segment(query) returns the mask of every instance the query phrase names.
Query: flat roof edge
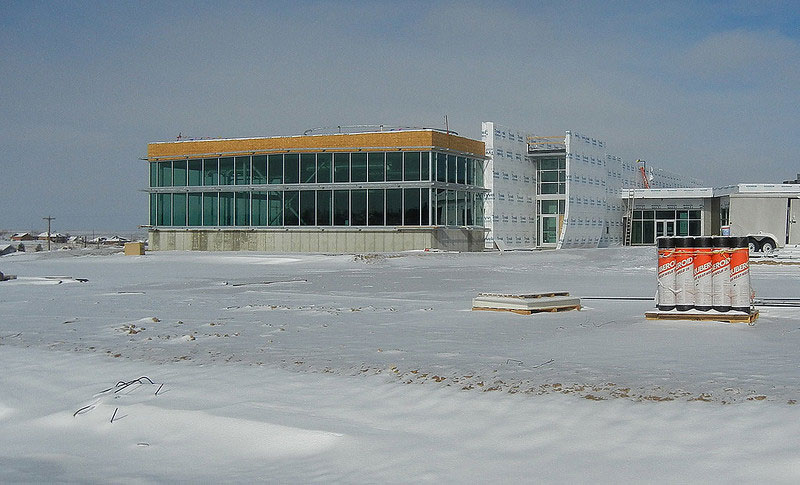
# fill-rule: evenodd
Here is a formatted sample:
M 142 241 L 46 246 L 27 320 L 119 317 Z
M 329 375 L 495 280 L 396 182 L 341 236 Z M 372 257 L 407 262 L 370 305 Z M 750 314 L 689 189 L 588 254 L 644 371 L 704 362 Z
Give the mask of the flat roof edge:
M 448 133 L 443 130 L 428 128 L 420 128 L 418 129 L 390 130 L 378 131 L 368 131 L 345 133 L 326 133 L 304 134 L 285 135 L 263 136 L 235 137 L 216 137 L 188 138 L 177 140 L 148 142 L 148 145 L 173 144 L 181 143 L 202 142 L 237 141 L 266 140 L 301 138 L 328 137 L 370 135 L 392 134 L 413 133 L 420 132 L 439 133 L 443 135 L 450 136 L 472 140 L 472 139 L 453 132 Z
M 194 139 L 147 143 L 147 160 L 204 156 L 264 153 L 282 151 L 311 151 L 320 150 L 331 151 L 340 150 L 351 151 L 355 150 L 374 151 L 413 148 L 423 149 L 438 148 L 464 153 L 477 158 L 485 158 L 485 143 L 481 141 L 434 129 L 419 129 L 349 133 L 317 134 L 265 137 L 223 138 L 198 140 Z
M 633 191 L 634 198 L 666 198 L 699 197 L 707 198 L 733 195 L 754 196 L 760 195 L 769 196 L 800 196 L 800 184 L 738 184 L 711 188 L 658 188 L 646 189 L 642 188 L 628 189 L 621 189 L 620 193 L 622 197 L 627 197 L 630 192 Z

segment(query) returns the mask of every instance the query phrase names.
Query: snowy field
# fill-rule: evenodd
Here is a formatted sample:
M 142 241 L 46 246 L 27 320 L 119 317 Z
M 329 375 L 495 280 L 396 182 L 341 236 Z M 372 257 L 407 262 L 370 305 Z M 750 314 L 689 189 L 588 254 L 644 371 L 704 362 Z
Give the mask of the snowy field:
M 146 483 L 170 481 L 436 483 L 537 482 L 799 482 L 800 471 L 800 312 L 795 308 L 763 308 L 756 325 L 644 320 L 653 301 L 583 299 L 583 310 L 531 315 L 470 311 L 471 299 L 480 291 L 522 293 L 563 289 L 578 297 L 651 297 L 655 291 L 655 251 L 652 247 L 619 249 L 471 254 L 428 253 L 352 256 L 164 252 L 132 257 L 87 250 L 11 254 L 0 258 L 0 271 L 19 276 L 0 285 L 0 482 L 91 482 Z M 800 265 L 753 265 L 752 276 L 757 298 L 800 297 Z

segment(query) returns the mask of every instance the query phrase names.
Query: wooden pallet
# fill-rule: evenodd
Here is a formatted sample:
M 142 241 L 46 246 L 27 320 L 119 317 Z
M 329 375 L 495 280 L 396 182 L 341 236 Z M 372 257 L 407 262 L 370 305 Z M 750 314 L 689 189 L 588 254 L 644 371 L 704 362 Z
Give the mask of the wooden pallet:
M 479 293 L 478 296 L 481 297 L 495 297 L 527 299 L 536 298 L 550 297 L 563 296 L 569 296 L 569 292 L 563 291 L 557 291 L 553 292 L 545 292 L 529 294 L 514 294 L 492 293 Z
M 739 313 L 724 314 L 726 313 L 713 313 L 707 314 L 696 312 L 665 312 L 653 311 L 644 313 L 647 320 L 679 320 L 702 321 L 714 321 L 732 323 L 745 323 L 752 324 L 758 318 L 759 310 L 755 310 L 749 314 Z
M 499 308 L 473 307 L 472 311 L 487 311 L 506 312 L 510 312 L 522 315 L 529 315 L 533 313 L 548 313 L 575 310 L 580 310 L 582 305 L 568 305 L 570 306 L 565 306 L 545 308 L 526 310 L 519 309 Z

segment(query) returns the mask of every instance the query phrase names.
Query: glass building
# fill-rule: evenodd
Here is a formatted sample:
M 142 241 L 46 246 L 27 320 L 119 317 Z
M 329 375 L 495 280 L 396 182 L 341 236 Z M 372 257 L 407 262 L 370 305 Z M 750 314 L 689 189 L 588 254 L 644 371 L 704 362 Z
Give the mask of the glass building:
M 188 140 L 148 145 L 150 247 L 157 249 L 189 249 L 222 250 L 245 249 L 272 251 L 324 251 L 347 252 L 437 248 L 463 250 L 483 249 L 484 192 L 483 183 L 484 143 L 436 130 L 400 130 L 376 132 L 217 140 Z

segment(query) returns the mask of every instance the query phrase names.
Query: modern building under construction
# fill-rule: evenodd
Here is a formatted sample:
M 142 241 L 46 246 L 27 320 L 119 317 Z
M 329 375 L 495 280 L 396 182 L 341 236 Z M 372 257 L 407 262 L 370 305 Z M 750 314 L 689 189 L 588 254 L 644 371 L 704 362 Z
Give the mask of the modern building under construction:
M 604 140 L 571 130 L 556 136 L 539 136 L 484 121 L 481 141 L 465 138 L 443 129 L 387 129 L 342 133 L 310 133 L 300 136 L 175 141 L 149 144 L 147 160 L 150 166 L 150 211 L 149 242 L 151 249 L 250 250 L 277 252 L 358 252 L 430 249 L 477 251 L 492 247 L 515 249 L 556 248 L 583 248 L 654 244 L 657 236 L 746 235 L 754 234 L 752 249 L 767 249 L 800 243 L 800 185 L 792 181 L 782 184 L 745 184 L 729 187 L 703 188 L 698 181 L 669 172 L 639 160 L 625 160 Z
M 485 184 L 488 190 L 486 206 L 487 247 L 528 248 L 552 248 L 599 247 L 629 245 L 653 245 L 657 237 L 670 236 L 733 235 L 750 237 L 752 250 L 768 250 L 800 243 L 800 185 L 795 179 L 780 184 L 741 184 L 725 187 L 703 188 L 699 181 L 672 173 L 639 160 L 625 160 L 604 140 L 574 131 L 555 136 L 538 136 L 485 121 L 481 130 L 487 157 Z
M 147 160 L 149 164 L 149 247 L 158 250 L 246 250 L 280 252 L 358 252 L 433 249 L 476 251 L 484 249 L 484 143 L 457 135 L 449 131 L 430 129 L 388 129 L 381 126 L 372 131 L 333 133 L 309 133 L 301 136 L 198 140 L 194 139 L 148 144 Z
M 537 136 L 490 122 L 483 122 L 482 138 L 486 146 L 487 161 L 486 186 L 490 191 L 487 195 L 487 247 L 540 248 L 601 247 L 630 244 L 634 217 L 627 195 L 631 189 L 697 187 L 699 182 L 635 161 L 629 161 L 617 156 L 606 141 L 575 131 L 567 131 L 562 136 Z M 696 215 L 695 210 L 703 208 L 692 205 L 673 214 L 674 218 Z M 701 230 L 692 225 L 688 235 Z

